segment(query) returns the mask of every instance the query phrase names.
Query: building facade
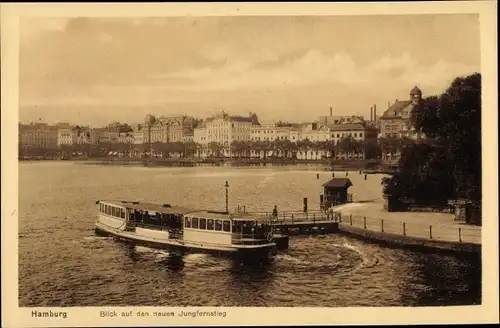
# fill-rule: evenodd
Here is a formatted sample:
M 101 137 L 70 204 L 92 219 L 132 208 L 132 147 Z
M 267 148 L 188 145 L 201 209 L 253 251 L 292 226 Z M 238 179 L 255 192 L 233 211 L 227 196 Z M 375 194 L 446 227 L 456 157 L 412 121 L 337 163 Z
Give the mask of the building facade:
M 258 120 L 256 115 L 252 113 L 247 117 L 230 115 L 224 112 L 220 114 L 206 119 L 204 123 L 193 130 L 193 141 L 199 145 L 197 152 L 198 157 L 217 156 L 232 156 L 231 146 L 233 141 L 242 142 L 247 142 L 251 141 L 251 132 L 253 127 L 259 125 Z
M 416 85 L 410 92 L 410 99 L 402 101 L 397 100 L 391 105 L 388 108 L 379 119 L 379 124 L 380 132 L 379 136 L 384 138 L 391 137 L 403 137 L 416 138 L 417 136 L 410 124 L 411 114 L 415 106 L 419 104 L 422 100 L 422 92 Z
M 154 142 L 166 143 L 183 142 L 185 135 L 193 135 L 193 131 L 196 121 L 193 117 L 184 116 L 158 117 L 146 116 L 145 123 L 141 126 L 142 136 L 142 141 L 145 143 L 156 143 Z
M 27 149 L 29 148 L 52 149 L 57 148 L 58 142 L 58 130 L 56 126 L 51 126 L 45 123 L 32 123 L 27 125 L 19 124 L 19 140 L 21 148 Z
M 292 132 L 293 128 L 288 126 L 278 126 L 274 124 L 270 124 L 256 125 L 252 126 L 250 132 L 250 141 L 254 142 L 257 141 L 264 141 L 285 140 L 289 140 L 294 142 L 296 141 L 295 136 Z
M 70 124 L 66 123 L 60 123 L 56 125 L 57 129 L 57 145 L 59 148 L 62 147 L 69 146 L 73 144 L 73 128 Z
M 416 139 L 420 137 L 419 133 L 417 133 L 411 125 L 411 116 L 414 109 L 422 100 L 422 92 L 416 85 L 410 92 L 410 99 L 402 101 L 397 100 L 391 105 L 387 109 L 380 118 L 378 122 L 379 132 L 379 138 L 390 139 L 394 140 L 395 139 L 405 138 Z M 384 147 L 384 142 L 382 142 L 382 159 L 390 161 L 395 161 L 399 159 L 400 155 L 400 150 L 393 147 Z

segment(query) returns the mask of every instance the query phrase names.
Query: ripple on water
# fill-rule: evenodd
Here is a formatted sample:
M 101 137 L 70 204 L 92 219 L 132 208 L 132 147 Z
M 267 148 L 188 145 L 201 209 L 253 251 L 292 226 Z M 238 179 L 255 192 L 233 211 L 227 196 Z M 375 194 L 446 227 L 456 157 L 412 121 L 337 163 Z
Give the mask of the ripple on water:
M 215 209 L 224 205 L 222 183 L 229 180 L 233 206 L 245 205 L 252 210 L 271 210 L 275 203 L 280 208 L 301 208 L 303 197 L 309 197 L 311 209 L 317 205 L 321 182 L 316 179 L 316 172 L 299 171 L 288 168 L 232 169 L 220 168 L 150 169 L 144 168 L 79 165 L 68 163 L 20 166 L 19 221 L 19 301 L 21 306 L 109 306 L 113 305 L 170 306 L 327 306 L 453 305 L 478 303 L 480 299 L 480 263 L 478 259 L 461 260 L 447 256 L 433 256 L 381 247 L 339 235 L 290 238 L 290 249 L 279 254 L 267 263 L 256 265 L 243 264 L 207 255 L 189 254 L 184 256 L 140 246 L 125 245 L 108 238 L 94 236 L 95 199 L 134 199 L 178 203 L 185 206 Z M 358 197 L 373 198 L 380 193 L 380 179 L 370 178 L 367 183 L 361 176 L 351 175 Z M 331 173 L 319 173 L 326 181 Z

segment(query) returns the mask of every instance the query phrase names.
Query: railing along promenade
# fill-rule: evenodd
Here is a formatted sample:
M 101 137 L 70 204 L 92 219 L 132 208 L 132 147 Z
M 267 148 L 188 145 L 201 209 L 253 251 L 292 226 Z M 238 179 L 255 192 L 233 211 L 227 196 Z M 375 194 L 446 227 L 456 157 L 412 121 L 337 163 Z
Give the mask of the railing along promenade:
M 436 241 L 455 242 L 477 244 L 481 244 L 481 228 L 470 226 L 454 224 L 442 224 L 442 222 L 437 222 L 434 224 L 430 224 L 414 222 L 408 222 L 391 218 L 389 219 L 377 219 L 364 216 L 351 214 L 343 215 L 341 214 L 339 218 L 340 228 L 345 227 L 352 227 L 359 228 L 364 230 L 407 237 L 412 237 Z
M 364 216 L 349 214 L 343 214 L 339 211 L 334 211 L 333 214 L 320 210 L 313 211 L 285 211 L 279 212 L 275 218 L 271 212 L 245 212 L 252 215 L 269 218 L 277 228 L 282 227 L 286 227 L 290 228 L 317 224 L 318 226 L 322 223 L 329 222 L 338 222 L 339 226 L 339 230 L 347 230 L 351 227 L 370 232 L 380 233 L 404 237 L 412 237 L 432 241 L 455 242 L 462 243 L 481 244 L 481 228 L 470 226 L 454 224 L 452 222 L 444 226 L 440 221 L 435 224 L 429 224 L 397 220 L 393 218 L 387 219 L 377 219 Z

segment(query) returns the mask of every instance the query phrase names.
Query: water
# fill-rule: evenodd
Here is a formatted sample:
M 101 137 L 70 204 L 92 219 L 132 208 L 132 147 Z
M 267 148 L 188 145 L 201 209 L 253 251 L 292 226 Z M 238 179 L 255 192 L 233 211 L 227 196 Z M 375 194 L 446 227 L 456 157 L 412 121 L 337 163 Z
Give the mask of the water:
M 19 163 L 19 306 L 312 306 L 331 307 L 354 306 L 400 306 L 480 304 L 481 284 L 480 260 L 476 258 L 460 258 L 439 254 L 423 254 L 405 250 L 386 248 L 341 235 L 293 237 L 290 242 L 290 249 L 279 254 L 268 263 L 257 265 L 240 264 L 227 259 L 195 254 L 178 257 L 165 252 L 144 247 L 126 245 L 109 239 L 95 236 L 93 230 L 96 213 L 95 201 L 99 199 L 120 199 L 152 201 L 221 210 L 225 208 L 225 180 L 229 182 L 231 207 L 246 205 L 248 210 L 271 211 L 275 203 L 281 209 L 301 209 L 303 197 L 308 197 L 311 210 L 317 208 L 322 184 L 331 177 L 329 172 L 299 170 L 295 168 L 153 168 L 85 165 L 68 162 Z M 349 175 L 354 185 L 352 191 L 361 198 L 372 199 L 380 197 L 380 177 L 372 176 L 366 181 L 355 172 Z

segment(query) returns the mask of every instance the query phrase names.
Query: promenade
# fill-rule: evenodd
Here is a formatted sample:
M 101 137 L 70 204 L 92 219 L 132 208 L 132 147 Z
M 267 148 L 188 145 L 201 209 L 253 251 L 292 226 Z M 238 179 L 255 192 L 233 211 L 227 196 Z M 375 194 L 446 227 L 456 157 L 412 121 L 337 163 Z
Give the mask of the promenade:
M 454 221 L 454 215 L 445 213 L 421 212 L 388 212 L 383 210 L 383 200 L 375 200 L 371 202 L 359 203 L 352 203 L 341 205 L 335 208 L 335 211 L 340 212 L 341 216 L 340 228 L 345 227 L 353 227 L 375 232 L 393 234 L 403 236 L 420 238 L 437 241 L 452 242 L 459 242 L 477 244 L 481 244 L 481 227 L 461 223 Z

